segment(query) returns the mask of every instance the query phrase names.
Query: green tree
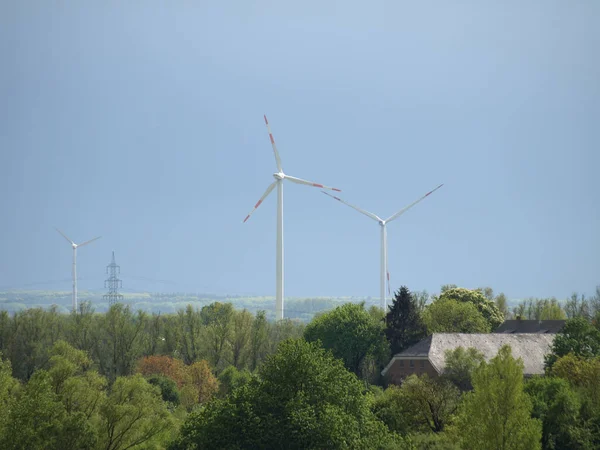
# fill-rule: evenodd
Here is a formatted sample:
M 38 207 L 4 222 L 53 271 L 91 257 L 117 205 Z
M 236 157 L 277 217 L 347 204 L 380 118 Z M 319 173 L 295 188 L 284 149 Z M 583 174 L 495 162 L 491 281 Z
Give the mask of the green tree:
M 452 382 L 462 391 L 467 391 L 472 389 L 472 374 L 485 360 L 483 353 L 474 348 L 468 348 L 458 347 L 453 350 L 447 350 L 445 353 L 445 367 L 443 376 Z
M 483 362 L 473 373 L 473 391 L 466 394 L 452 429 L 454 436 L 465 450 L 477 450 L 483 448 L 491 450 L 527 450 L 540 448 L 542 431 L 540 420 L 530 418 L 532 407 L 531 401 L 523 389 L 523 363 L 521 359 L 515 360 L 509 346 L 503 346 L 498 353 L 489 363 Z
M 251 371 L 255 371 L 259 363 L 265 356 L 268 349 L 268 324 L 265 311 L 258 311 L 253 322 L 249 338 L 249 368 Z
M 12 369 L 10 361 L 2 359 L 2 354 L 0 354 L 0 411 L 2 412 L 0 415 L 0 442 L 5 433 L 6 427 L 10 425 L 10 417 L 16 401 L 16 394 L 19 388 L 19 384 L 17 380 L 12 377 Z
M 234 366 L 232 364 L 222 371 L 218 378 L 219 384 L 219 394 L 223 397 L 240 387 L 249 383 L 253 376 L 247 369 L 239 370 Z
M 546 368 L 550 369 L 557 359 L 570 353 L 583 358 L 591 358 L 596 356 L 600 356 L 600 330 L 596 329 L 589 321 L 582 317 L 577 317 L 567 320 L 563 328 L 556 336 L 553 341 L 551 354 L 546 355 L 545 360 Z
M 233 330 L 233 321 L 234 313 L 233 306 L 229 303 L 222 303 L 216 302 L 202 308 L 200 315 L 204 328 L 202 334 L 204 346 L 204 354 L 215 370 L 219 371 L 231 361 L 231 338 Z
M 245 367 L 248 359 L 250 334 L 252 330 L 253 316 L 245 309 L 241 311 L 234 311 L 232 323 L 231 344 L 230 343 L 231 348 L 232 358 L 231 362 L 236 368 L 241 369 Z
M 35 372 L 23 389 L 19 393 L 7 418 L 8 425 L 0 437 L 0 448 L 7 450 L 61 450 L 66 448 L 91 449 L 95 445 L 96 435 L 84 415 L 80 413 L 68 414 L 58 396 L 54 393 L 49 374 L 41 369 Z
M 441 298 L 436 300 L 426 308 L 423 314 L 423 319 L 429 333 L 486 333 L 490 332 L 490 326 L 482 314 L 473 304 L 460 302 L 454 300 Z
M 112 305 L 106 314 L 101 317 L 96 330 L 94 351 L 95 359 L 99 364 L 100 372 L 112 382 L 119 376 L 125 376 L 133 373 L 136 362 L 142 354 L 142 337 L 147 319 L 147 315 L 140 310 L 136 315 L 132 312 L 130 307 L 119 303 Z
M 455 287 L 444 291 L 439 297 L 439 300 L 452 300 L 463 303 L 469 303 L 475 306 L 489 324 L 491 330 L 496 329 L 504 320 L 504 314 L 499 310 L 494 301 L 486 298 L 481 291 Z
M 173 420 L 169 414 L 165 404 L 162 400 L 160 388 L 149 384 L 140 374 L 129 377 L 118 377 L 112 386 L 106 401 L 100 409 L 99 437 L 101 447 L 106 450 L 123 450 L 151 442 L 165 440 L 174 427 Z
M 421 318 L 417 304 L 411 293 L 406 286 L 402 286 L 396 293 L 392 305 L 390 306 L 385 318 L 386 327 L 385 331 L 387 339 L 389 343 L 392 355 L 394 355 L 411 346 L 417 343 L 427 335 L 426 327 Z
M 60 316 L 55 308 L 45 311 L 39 308 L 25 310 L 14 315 L 10 329 L 10 341 L 5 355 L 10 359 L 13 369 L 13 375 L 20 380 L 27 381 L 36 370 L 47 364 L 49 351 L 53 344 L 61 337 L 64 326 L 64 317 Z
M 306 327 L 304 335 L 306 340 L 310 342 L 320 341 L 324 348 L 332 350 L 334 356 L 342 359 L 346 367 L 358 376 L 362 375 L 363 363 L 369 355 L 378 355 L 388 346 L 384 333 L 383 324 L 374 319 L 364 308 L 364 304 L 357 304 L 347 303 L 316 318 Z M 386 359 L 389 358 L 389 350 L 386 350 Z
M 579 397 L 566 380 L 555 377 L 534 377 L 525 384 L 525 392 L 531 397 L 533 406 L 532 417 L 539 419 L 542 423 L 542 449 L 567 449 L 571 450 L 587 448 L 593 448 L 586 445 L 586 430 L 582 429 L 582 422 L 579 415 L 580 405 Z
M 420 430 L 426 430 L 436 432 L 441 432 L 457 409 L 460 397 L 460 391 L 450 382 L 442 378 L 430 378 L 425 374 L 421 376 L 411 375 L 404 382 L 401 389 L 405 393 L 404 397 L 409 409 L 409 413 L 413 420 Z
M 175 406 L 178 406 L 180 402 L 180 395 L 175 381 L 165 376 L 159 375 L 152 375 L 146 379 L 149 384 L 159 387 L 163 401 L 170 403 Z
M 367 449 L 390 448 L 395 440 L 399 449 L 402 441 L 388 432 L 384 424 L 375 417 L 369 408 L 371 395 L 364 392 L 363 385 L 355 376 L 344 368 L 342 363 L 315 343 L 308 343 L 302 340 L 288 340 L 280 344 L 278 352 L 266 360 L 260 369 L 260 377 L 235 390 L 226 399 L 213 401 L 204 408 L 195 411 L 190 414 L 182 428 L 180 438 L 171 446 L 172 450 L 195 448 L 226 448 L 230 449 L 255 448 L 319 449 L 323 448 L 342 449 Z

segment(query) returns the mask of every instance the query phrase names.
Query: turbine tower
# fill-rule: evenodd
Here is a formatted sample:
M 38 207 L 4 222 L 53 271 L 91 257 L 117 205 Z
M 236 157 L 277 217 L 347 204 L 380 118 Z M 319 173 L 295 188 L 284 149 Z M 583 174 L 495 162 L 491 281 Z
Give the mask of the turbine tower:
M 72 298 L 72 310 L 77 313 L 77 277 L 76 266 L 77 248 L 88 244 L 100 238 L 101 236 L 96 237 L 90 240 L 84 242 L 80 244 L 76 244 L 61 231 L 57 227 L 56 230 L 71 244 L 73 251 L 72 274 L 73 289 Z
M 257 202 L 252 210 L 246 217 L 243 222 L 246 222 L 263 201 L 271 192 L 277 186 L 277 224 L 276 247 L 276 319 L 279 320 L 283 319 L 284 276 L 284 266 L 283 262 L 284 256 L 283 233 L 283 181 L 286 179 L 298 184 L 306 185 L 340 192 L 341 190 L 291 176 L 284 174 L 279 154 L 267 119 L 265 114 L 264 118 L 273 150 L 278 172 L 273 174 L 275 181 L 269 185 L 261 198 Z
M 367 216 L 379 223 L 381 231 L 381 243 L 380 266 L 380 285 L 381 307 L 385 313 L 386 311 L 387 304 L 386 291 L 385 293 L 386 278 L 387 276 L 388 290 L 389 294 L 389 277 L 387 251 L 387 224 L 397 218 L 409 209 L 443 186 L 443 183 L 414 202 L 394 214 L 385 220 L 374 214 L 364 210 L 345 201 L 324 191 L 321 191 L 325 194 Z

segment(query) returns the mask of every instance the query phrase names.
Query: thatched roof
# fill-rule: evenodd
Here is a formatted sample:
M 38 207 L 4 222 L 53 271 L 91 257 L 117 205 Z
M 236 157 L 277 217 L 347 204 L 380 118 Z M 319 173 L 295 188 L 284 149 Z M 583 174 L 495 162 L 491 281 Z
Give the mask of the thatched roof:
M 487 362 L 496 355 L 502 346 L 507 344 L 511 346 L 513 357 L 522 358 L 524 365 L 524 375 L 544 374 L 544 357 L 550 350 L 555 334 L 542 334 L 534 333 L 512 334 L 495 333 L 483 334 L 449 333 L 435 333 L 402 352 L 395 355 L 390 362 L 382 372 L 383 376 L 397 359 L 420 359 L 427 358 L 439 373 L 443 373 L 445 366 L 445 352 L 459 347 L 468 348 L 472 347 L 482 352 Z
M 557 333 L 561 331 L 567 321 L 564 320 L 518 320 L 505 320 L 493 333 Z

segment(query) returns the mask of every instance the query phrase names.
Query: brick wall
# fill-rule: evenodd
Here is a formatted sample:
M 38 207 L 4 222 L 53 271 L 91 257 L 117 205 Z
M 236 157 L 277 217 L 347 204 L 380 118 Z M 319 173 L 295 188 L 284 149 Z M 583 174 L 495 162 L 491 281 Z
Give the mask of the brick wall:
M 395 384 L 399 385 L 403 379 L 412 374 L 420 375 L 425 373 L 432 377 L 437 377 L 438 373 L 428 360 L 424 359 L 413 359 L 408 358 L 404 359 L 395 360 L 391 367 L 387 370 L 386 377 L 390 384 Z

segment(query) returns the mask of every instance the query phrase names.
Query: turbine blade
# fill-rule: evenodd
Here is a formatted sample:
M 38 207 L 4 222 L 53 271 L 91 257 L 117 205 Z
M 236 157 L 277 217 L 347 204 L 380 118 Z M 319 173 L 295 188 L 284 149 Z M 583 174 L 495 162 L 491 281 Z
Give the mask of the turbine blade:
M 324 194 L 346 205 L 367 216 L 378 222 L 382 221 L 381 220 L 378 216 L 362 209 L 355 206 L 347 202 L 336 196 L 334 196 L 324 191 L 320 191 Z
M 283 172 L 280 158 L 273 136 L 266 115 L 264 115 L 264 119 L 267 127 L 274 154 L 277 166 L 279 172 Z
M 426 194 L 425 195 L 409 205 L 399 211 L 388 218 L 385 222 L 387 223 L 395 219 L 411 208 L 415 205 L 434 192 L 443 186 L 443 184 L 441 184 L 431 191 Z
M 74 244 L 74 242 L 70 239 L 61 231 L 57 228 L 55 228 L 57 232 L 59 232 L 69 243 Z
M 90 243 L 96 240 L 101 238 L 101 236 L 97 236 L 99 237 L 96 237 L 90 240 L 86 241 L 83 243 L 78 245 L 77 247 L 81 247 Z
M 243 221 L 243 223 L 247 221 L 254 212 L 260 205 L 263 201 L 270 193 L 274 188 L 276 185 L 277 181 L 275 181 L 271 184 L 270 184 L 262 196 L 259 200 L 255 205 L 251 212 L 249 213 Z
M 333 187 L 325 186 L 321 184 L 305 180 L 299 178 L 286 175 L 285 174 L 285 178 L 295 183 L 300 184 L 306 185 L 319 188 L 332 190 L 337 192 L 341 192 L 341 190 Z

